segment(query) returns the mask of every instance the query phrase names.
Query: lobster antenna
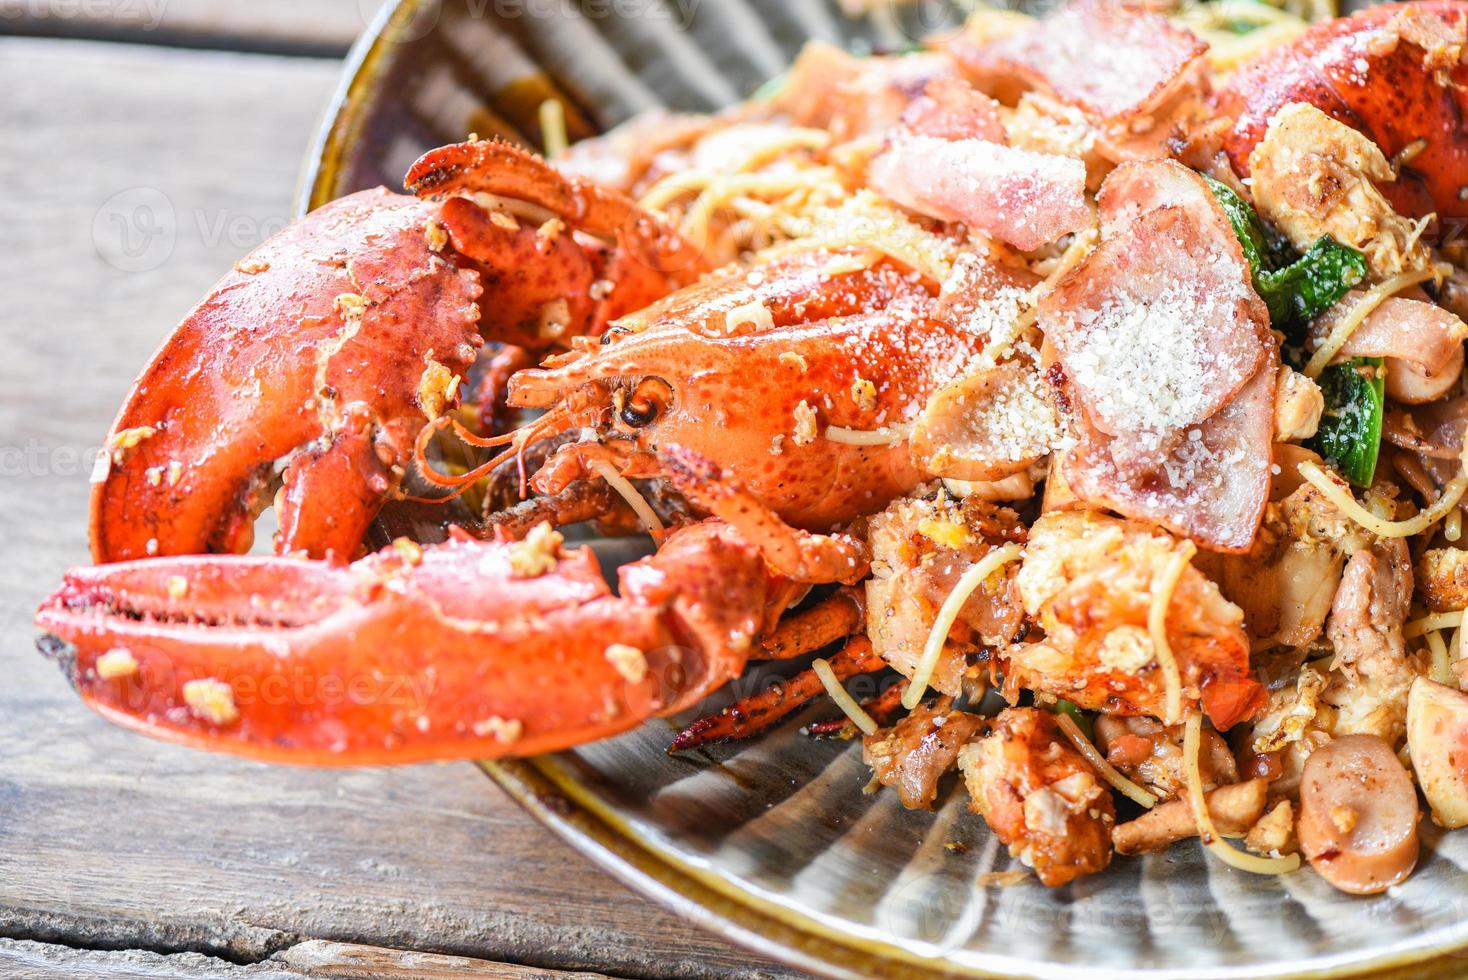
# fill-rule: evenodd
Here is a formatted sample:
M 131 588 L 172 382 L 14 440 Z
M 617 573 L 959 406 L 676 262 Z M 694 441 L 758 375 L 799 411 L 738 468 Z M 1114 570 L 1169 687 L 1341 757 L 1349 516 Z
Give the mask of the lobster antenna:
M 570 413 L 563 409 L 556 409 L 513 431 L 491 438 L 477 437 L 454 419 L 444 416 L 423 428 L 415 441 L 413 459 L 421 475 L 429 484 L 454 491 L 447 496 L 430 498 L 411 496 L 404 498 L 416 502 L 443 504 L 459 496 L 475 483 L 487 476 L 497 467 L 513 457 L 519 460 L 522 494 L 525 481 L 523 454 L 526 447 L 539 439 L 565 429 Z M 453 426 L 456 435 L 468 445 L 479 447 L 497 447 L 509 444 L 508 448 L 485 462 L 461 474 L 449 474 L 436 469 L 427 456 L 427 449 L 434 436 L 448 426 Z

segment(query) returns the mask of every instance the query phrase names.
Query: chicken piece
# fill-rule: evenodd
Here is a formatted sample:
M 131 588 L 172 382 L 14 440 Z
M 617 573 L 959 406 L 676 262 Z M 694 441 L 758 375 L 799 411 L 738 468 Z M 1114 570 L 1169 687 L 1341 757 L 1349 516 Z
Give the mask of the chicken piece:
M 1408 697 L 1414 681 L 1428 672 L 1423 655 L 1408 651 L 1402 628 L 1413 591 L 1406 541 L 1398 539 L 1375 539 L 1358 528 L 1342 545 L 1368 542 L 1351 556 L 1335 592 L 1325 633 L 1335 652 L 1331 660 L 1304 664 L 1290 680 L 1272 690 L 1268 705 L 1254 723 L 1250 737 L 1254 753 L 1275 753 L 1283 773 L 1272 785 L 1274 793 L 1291 796 L 1297 791 L 1305 762 L 1314 751 L 1338 737 L 1360 734 L 1376 735 L 1395 748 L 1401 745 L 1406 733 Z
M 1015 685 L 1065 698 L 1084 708 L 1116 714 L 1166 715 L 1165 688 L 1148 624 L 1154 586 L 1184 544 L 1152 526 L 1085 511 L 1046 512 L 1034 525 L 1017 582 L 1025 611 L 1046 633 L 1043 640 L 1009 649 L 1009 675 Z M 1221 730 L 1253 714 L 1265 701 L 1264 689 L 1249 675 L 1249 644 L 1242 627 L 1242 611 L 1222 597 L 1217 586 L 1194 567 L 1183 568 L 1166 611 L 1166 635 L 1181 678 L 1184 705 L 1201 700 L 1205 711 Z
M 1055 888 L 1083 875 L 1104 870 L 1112 854 L 1111 831 L 1116 819 L 1112 797 L 1090 764 L 1062 738 L 1051 713 L 1035 708 L 1009 708 L 998 714 L 988 735 L 961 748 L 957 761 L 972 799 L 970 807 L 983 816 L 998 837 L 1022 863 L 1034 869 L 1041 883 Z
M 1307 103 L 1285 105 L 1273 118 L 1263 139 L 1249 155 L 1254 202 L 1263 217 L 1275 224 L 1298 250 L 1303 251 L 1325 234 L 1364 252 L 1372 278 L 1379 280 L 1407 271 L 1427 269 L 1433 259 L 1420 240 L 1421 225 L 1399 215 L 1377 188 L 1376 183 L 1395 181 L 1395 173 L 1380 149 L 1365 136 Z
M 895 788 L 904 807 L 911 809 L 929 809 L 936 795 L 938 780 L 955 766 L 960 749 L 972 740 L 987 722 L 981 716 L 952 710 L 952 698 L 942 696 L 931 705 L 921 705 L 891 727 L 863 739 L 863 757 L 881 784 Z
M 1116 769 L 1163 800 L 1179 798 L 1186 795 L 1186 777 L 1183 764 L 1183 730 L 1181 725 L 1164 726 L 1154 718 L 1102 715 L 1095 720 L 1096 746 Z M 1236 783 L 1239 778 L 1238 766 L 1226 742 L 1214 730 L 1204 730 L 1201 744 L 1200 769 L 1205 788 Z
M 1346 550 L 1365 544 L 1365 532 L 1338 512 L 1313 485 L 1302 483 L 1283 500 L 1268 505 L 1260 531 L 1250 551 L 1242 555 L 1200 555 L 1195 563 L 1216 581 L 1225 597 L 1243 609 L 1246 629 L 1255 647 L 1303 647 L 1320 636 L 1341 576 Z
M 1468 608 L 1468 550 L 1448 547 L 1428 549 L 1424 552 L 1416 567 L 1419 594 L 1432 612 L 1447 612 Z
M 1315 435 L 1324 409 L 1324 398 L 1322 390 L 1314 380 L 1286 366 L 1282 366 L 1277 376 L 1275 408 L 1275 438 L 1277 442 L 1303 441 Z
M 873 558 L 873 575 L 867 582 L 867 631 L 878 654 L 903 675 L 911 676 L 935 622 L 937 612 L 964 572 L 988 553 L 996 542 L 1021 538 L 1024 530 L 1016 514 L 974 496 L 958 502 L 940 490 L 925 498 L 901 498 L 870 520 L 868 536 Z M 929 684 L 949 696 L 959 694 L 968 665 L 965 655 L 1014 641 L 1022 626 L 1023 617 L 1014 583 L 1014 565 L 1001 571 L 997 589 L 981 588 L 966 602 L 949 636 Z
M 1346 566 L 1325 631 L 1336 652 L 1331 664 L 1332 678 L 1321 699 L 1336 711 L 1329 729 L 1331 735 L 1366 734 L 1378 736 L 1395 749 L 1405 737 L 1408 694 L 1415 679 L 1427 672 L 1421 655 L 1408 653 L 1402 627 L 1409 609 L 1413 589 L 1410 559 L 1405 539 L 1390 539 L 1354 554 Z

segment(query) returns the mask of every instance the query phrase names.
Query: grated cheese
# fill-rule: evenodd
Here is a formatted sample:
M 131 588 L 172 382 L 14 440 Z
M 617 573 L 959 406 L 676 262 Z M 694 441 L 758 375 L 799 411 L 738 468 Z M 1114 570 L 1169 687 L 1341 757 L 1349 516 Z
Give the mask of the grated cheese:
M 1011 543 L 992 550 L 963 574 L 940 608 L 921 655 L 915 667 L 909 685 L 902 695 L 902 705 L 909 710 L 916 708 L 925 693 L 947 638 L 963 607 L 973 593 L 994 573 L 1007 564 L 1022 557 L 1024 551 L 1019 544 Z

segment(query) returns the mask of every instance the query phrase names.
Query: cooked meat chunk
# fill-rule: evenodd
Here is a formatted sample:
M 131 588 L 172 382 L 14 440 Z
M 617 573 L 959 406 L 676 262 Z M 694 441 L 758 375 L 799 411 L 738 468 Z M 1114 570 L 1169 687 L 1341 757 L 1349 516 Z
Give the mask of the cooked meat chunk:
M 1100 871 L 1108 865 L 1112 854 L 1111 829 L 1115 822 L 1114 804 L 1109 792 L 1089 763 L 1062 738 L 1050 712 L 1032 708 L 1009 708 L 999 714 L 988 736 L 969 744 L 959 751 L 959 765 L 972 798 L 971 807 L 983 815 L 1000 840 L 1048 886 L 1059 886 L 1084 875 Z
M 955 766 L 959 750 L 974 738 L 986 721 L 975 714 L 952 710 L 952 698 L 941 697 L 932 705 L 922 705 L 891 727 L 866 737 L 863 742 L 864 759 L 882 785 L 895 788 L 904 806 L 910 809 L 925 809 L 930 807 L 936 795 L 938 780 Z

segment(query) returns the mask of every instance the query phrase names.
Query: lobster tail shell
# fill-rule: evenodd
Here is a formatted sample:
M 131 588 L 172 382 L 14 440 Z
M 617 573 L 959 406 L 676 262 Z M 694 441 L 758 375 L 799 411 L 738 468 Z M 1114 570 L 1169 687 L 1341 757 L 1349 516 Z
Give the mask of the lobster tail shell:
M 1441 66 L 1433 61 L 1444 52 L 1429 51 L 1418 43 L 1430 36 L 1462 36 L 1468 7 L 1462 0 L 1429 0 L 1407 4 L 1380 4 L 1349 17 L 1317 24 L 1291 43 L 1272 49 L 1234 74 L 1217 96 L 1217 109 L 1236 121 L 1224 144 L 1233 168 L 1242 176 L 1250 174 L 1249 157 L 1277 111 L 1289 103 L 1308 102 L 1369 138 L 1391 159 L 1419 140 L 1425 141 L 1411 161 L 1399 167 L 1399 180 L 1381 189 L 1399 212 L 1418 217 L 1436 211 L 1440 218 L 1468 218 L 1468 128 L 1468 68 L 1456 56 Z

